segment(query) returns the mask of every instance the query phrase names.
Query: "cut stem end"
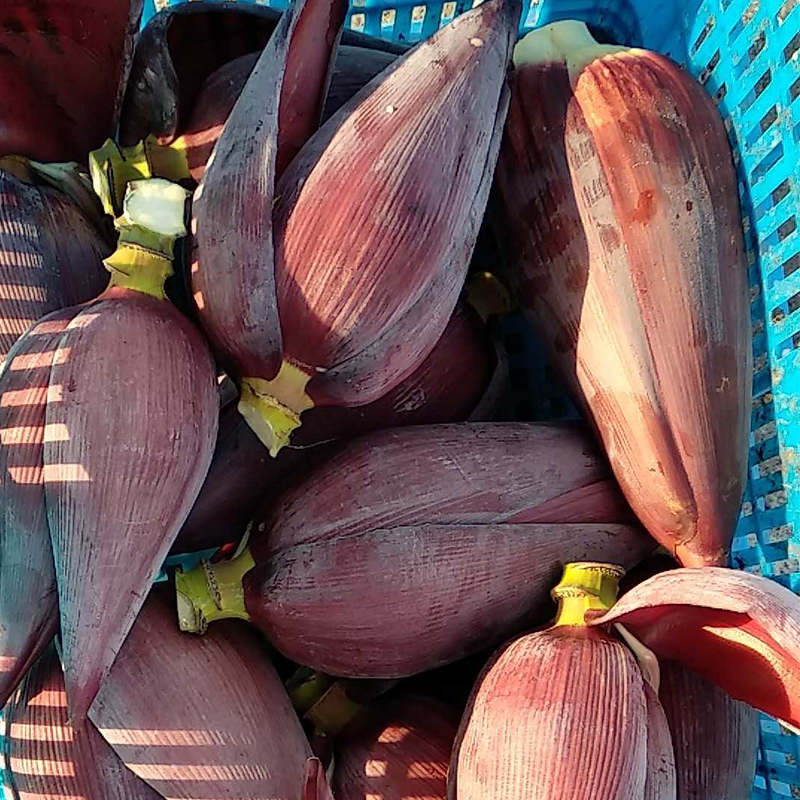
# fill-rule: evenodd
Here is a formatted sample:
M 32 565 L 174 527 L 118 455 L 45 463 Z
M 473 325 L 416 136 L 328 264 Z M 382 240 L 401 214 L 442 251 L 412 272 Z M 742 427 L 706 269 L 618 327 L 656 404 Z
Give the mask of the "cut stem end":
M 176 599 L 180 629 L 185 632 L 203 634 L 211 622 L 221 619 L 236 618 L 249 621 L 250 617 L 246 609 L 242 579 L 256 564 L 247 547 L 240 555 L 233 559 L 216 563 L 203 560 L 200 565 L 187 572 L 177 572 L 175 576 Z
M 116 251 L 103 262 L 112 276 L 111 285 L 126 287 L 160 299 L 166 298 L 164 288 L 165 280 L 173 274 L 172 258 L 176 240 L 186 233 L 184 221 L 185 205 L 189 193 L 178 185 L 162 179 L 150 179 L 130 182 L 127 187 L 122 215 L 114 221 L 119 233 L 119 242 Z
M 295 709 L 302 718 L 312 724 L 316 733 L 335 735 L 344 729 L 361 711 L 363 706 L 348 695 L 346 681 L 338 680 L 322 673 L 314 673 L 302 667 L 299 671 L 301 679 L 287 683 Z
M 495 275 L 487 271 L 483 271 L 475 274 L 466 284 L 466 300 L 475 310 L 485 323 L 493 316 L 503 317 L 511 313 L 513 303 L 509 291 Z
M 182 150 L 160 145 L 152 135 L 145 140 L 129 147 L 121 147 L 109 138 L 100 148 L 89 153 L 89 164 L 93 187 L 100 199 L 106 213 L 116 217 L 122 213 L 127 187 L 130 182 L 156 177 L 178 182 L 190 178 L 186 154 Z
M 311 377 L 288 361 L 283 361 L 277 376 L 269 381 L 257 378 L 242 378 L 240 388 L 241 392 L 238 409 L 248 424 L 262 442 L 268 449 L 271 456 L 276 457 L 282 448 L 288 445 L 293 431 L 301 425 L 300 413 L 314 406 L 314 402 L 304 390 Z
M 592 562 L 576 562 L 565 565 L 561 581 L 551 592 L 552 598 L 558 602 L 558 610 L 554 627 L 573 626 L 586 626 L 585 616 L 588 611 L 593 610 L 604 612 L 610 610 L 616 601 L 620 580 L 625 573 L 624 569 L 617 565 Z

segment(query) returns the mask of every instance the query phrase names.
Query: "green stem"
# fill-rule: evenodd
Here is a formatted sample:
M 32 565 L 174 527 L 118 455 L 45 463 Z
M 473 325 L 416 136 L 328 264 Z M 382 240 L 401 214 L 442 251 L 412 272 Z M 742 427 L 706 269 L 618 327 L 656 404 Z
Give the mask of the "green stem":
M 585 615 L 589 610 L 608 611 L 616 603 L 619 581 L 626 571 L 621 566 L 591 562 L 576 562 L 565 565 L 561 581 L 551 592 L 552 597 L 558 602 L 558 610 L 554 627 L 573 626 L 585 626 Z
M 121 147 L 109 138 L 102 146 L 89 154 L 89 161 L 92 183 L 106 213 L 115 217 L 122 213 L 124 199 L 128 184 L 134 181 L 151 178 L 162 178 L 174 182 L 179 182 L 190 178 L 185 152 L 161 145 L 151 136 L 143 141 L 128 147 Z
M 118 248 L 104 262 L 111 275 L 111 284 L 135 290 L 165 300 L 164 286 L 166 279 L 173 274 L 172 261 L 176 239 L 185 234 L 184 216 L 185 204 L 188 193 L 185 189 L 162 179 L 151 179 L 130 182 L 127 186 L 122 215 L 115 220 L 115 225 L 119 232 Z
M 232 560 L 214 563 L 205 560 L 197 567 L 187 572 L 178 572 L 175 576 L 175 581 L 180 629 L 185 632 L 203 634 L 211 622 L 221 619 L 237 618 L 249 621 L 250 617 L 246 609 L 242 581 L 246 573 L 254 567 L 255 563 L 248 547 L 241 554 Z

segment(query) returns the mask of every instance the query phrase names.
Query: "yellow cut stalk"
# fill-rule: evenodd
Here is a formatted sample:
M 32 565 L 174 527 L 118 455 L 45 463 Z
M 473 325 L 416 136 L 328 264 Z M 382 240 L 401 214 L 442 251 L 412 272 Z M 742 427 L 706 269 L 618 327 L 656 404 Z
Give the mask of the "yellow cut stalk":
M 314 402 L 305 390 L 311 376 L 288 361 L 284 360 L 276 377 L 270 380 L 248 377 L 242 378 L 240 389 L 241 393 L 238 408 L 249 425 L 269 451 L 274 458 L 284 446 L 288 445 L 292 432 L 300 426 L 302 412 L 314 407 Z

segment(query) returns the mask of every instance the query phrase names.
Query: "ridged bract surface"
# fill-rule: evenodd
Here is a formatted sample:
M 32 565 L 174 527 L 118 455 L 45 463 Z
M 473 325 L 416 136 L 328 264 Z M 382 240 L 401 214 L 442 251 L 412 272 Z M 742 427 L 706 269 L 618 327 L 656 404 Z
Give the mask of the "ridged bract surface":
M 631 567 L 652 549 L 639 527 L 614 524 L 513 524 L 459 525 L 418 524 L 383 528 L 318 543 L 287 548 L 249 572 L 244 578 L 246 605 L 250 616 L 284 655 L 302 664 L 336 675 L 379 678 L 403 677 L 440 666 L 490 646 L 536 622 L 547 607 L 548 593 L 564 563 L 572 561 L 606 561 Z
M 677 770 L 678 800 L 707 800 L 711 798 L 723 798 L 727 800 L 749 800 L 752 794 L 758 746 L 758 715 L 755 709 L 732 698 L 725 692 L 696 673 L 674 662 L 666 661 L 661 664 L 661 684 L 659 695 L 672 732 Z
M 272 218 L 275 201 L 275 182 L 291 160 L 317 128 L 332 57 L 348 6 L 344 0 L 301 0 L 287 9 L 252 71 L 231 112 L 194 197 L 192 209 L 191 283 L 197 316 L 223 365 L 237 377 L 274 378 L 281 364 L 281 327 L 275 290 L 276 282 Z
M 412 797 L 428 800 L 445 800 L 447 775 L 453 743 L 458 729 L 458 720 L 451 710 L 431 698 L 410 694 L 404 694 L 389 701 L 375 703 L 364 710 L 354 723 L 354 732 L 340 737 L 336 753 L 333 786 L 336 800 L 362 800 L 373 795 L 385 800 L 407 800 Z
M 737 187 L 728 140 L 718 110 L 703 88 L 669 59 L 647 51 L 633 50 L 594 59 L 571 79 L 563 63 L 526 64 L 516 70 L 506 137 L 496 173 L 501 206 L 496 222 L 522 302 L 551 350 L 552 356 L 596 426 L 623 491 L 646 528 L 688 566 L 725 564 L 741 501 L 745 476 L 751 388 L 750 314 Z
M 660 573 L 628 591 L 607 614 L 591 621 L 592 626 L 620 622 L 662 660 L 673 660 L 697 672 L 733 697 L 795 726 L 800 725 L 800 597 L 770 579 L 740 571 L 722 568 L 683 568 Z
M 5 0 L 0 7 L 0 73 L 3 77 L 0 93 L 0 156 L 20 154 L 42 161 L 83 161 L 90 150 L 100 146 L 116 129 L 122 97 L 132 58 L 134 37 L 139 25 L 143 0 L 36 0 Z
M 134 291 L 111 288 L 73 318 L 58 345 L 63 355 L 52 368 L 46 415 L 48 434 L 44 452 L 45 497 L 57 575 L 66 686 L 72 714 L 79 720 L 86 712 L 127 633 L 204 480 L 213 451 L 218 418 L 218 404 L 213 363 L 201 335 L 170 303 Z
M 343 44 L 339 48 L 334 62 L 330 85 L 327 94 L 323 111 L 323 123 L 327 120 L 376 76 L 398 58 L 397 53 L 352 46 Z
M 646 699 L 648 723 L 647 732 L 647 772 L 643 800 L 678 800 L 675 757 L 671 733 L 666 715 L 658 696 L 649 684 L 645 680 L 644 687 Z M 717 795 L 709 794 L 708 799 L 715 797 L 724 797 L 729 800 L 726 795 Z
M 286 548 L 406 525 L 479 525 L 499 523 L 631 523 L 635 521 L 589 435 L 578 424 L 473 423 L 457 425 L 418 426 L 377 432 L 350 442 L 333 458 L 287 491 L 271 511 L 257 517 L 256 523 L 264 523 L 266 535 L 254 537 L 251 546 L 257 556 L 266 556 Z
M 161 13 L 152 17 L 138 38 L 121 123 L 120 138 L 123 144 L 134 144 L 152 133 L 165 142 L 169 142 L 178 136 L 192 111 L 202 83 L 224 65 L 238 58 L 264 49 L 281 16 L 277 9 L 246 3 L 217 2 L 206 0 L 201 3 L 172 5 Z M 407 50 L 406 46 L 383 39 L 372 38 L 348 29 L 343 32 L 342 41 L 346 45 L 398 54 Z M 228 108 L 228 112 L 237 98 L 233 97 Z
M 175 543 L 176 553 L 222 545 L 239 537 L 260 507 L 275 504 L 284 481 L 330 458 L 339 446 L 334 440 L 345 439 L 380 428 L 462 421 L 468 418 L 484 419 L 496 409 L 489 394 L 504 382 L 503 365 L 498 363 L 486 330 L 476 313 L 467 307 L 458 306 L 442 337 L 426 359 L 410 376 L 377 401 L 357 408 L 325 407 L 304 412 L 302 426 L 293 434 L 292 443 L 300 448 L 285 448 L 273 459 L 233 404 L 222 411 L 216 448 L 208 475 L 195 504 Z
M 226 63 L 245 55 L 264 48 L 280 17 L 280 12 L 272 8 L 207 0 L 201 3 L 173 5 L 151 18 L 138 36 L 120 124 L 120 140 L 123 145 L 133 145 L 152 134 L 164 142 L 171 142 L 178 136 L 189 117 L 203 82 Z
M 89 300 L 103 290 L 108 282 L 108 274 L 101 260 L 111 250 L 76 205 L 65 195 L 54 189 L 38 187 L 26 184 L 0 169 L 0 362 L 13 344 L 32 324 L 50 312 Z
M 250 544 L 257 566 L 244 576 L 245 602 L 251 617 L 285 656 L 324 672 L 355 677 L 401 677 L 430 669 L 494 644 L 532 624 L 546 605 L 549 591 L 565 562 L 587 560 L 633 566 L 652 550 L 652 540 L 636 525 L 626 523 L 630 513 L 580 429 L 561 426 L 485 423 L 395 429 L 360 438 L 294 486 L 266 517 L 255 517 Z
M 76 731 L 68 722 L 63 676 L 55 648 L 50 647 L 27 675 L 18 692 L 4 710 L 6 728 L 3 740 L 6 773 L 4 777 L 12 800 L 109 800 L 160 800 L 159 795 L 125 766 L 91 723 Z
M 260 49 L 229 61 L 207 77 L 197 92 L 196 102 L 181 129 L 182 143 L 192 177 L 199 182 L 203 177 L 206 165 L 233 107 L 249 77 L 261 53 Z M 330 86 L 326 97 L 324 117 L 328 118 L 382 70 L 397 58 L 396 54 L 354 46 L 344 46 L 337 50 Z
M 36 325 L 12 348 L 0 377 L 0 708 L 4 705 L 24 674 L 58 630 L 58 608 L 56 580 L 46 515 L 43 476 L 43 454 L 46 431 L 45 420 L 50 371 L 54 359 L 60 357 L 58 347 L 64 329 L 77 311 L 57 312 Z
M 90 717 L 124 763 L 168 800 L 295 800 L 300 796 L 306 760 L 312 753 L 286 692 L 255 632 L 239 621 L 216 622 L 204 637 L 188 636 L 178 630 L 172 598 L 167 587 L 156 587 L 146 602 L 92 708 Z
M 463 718 L 452 762 L 450 791 L 452 800 L 548 800 L 559 798 L 574 800 L 642 800 L 648 764 L 647 710 L 641 670 L 630 651 L 618 641 L 580 629 L 562 628 L 522 637 L 508 646 L 480 678 Z
M 446 326 L 461 290 L 487 200 L 507 107 L 506 72 L 519 13 L 512 2 L 496 0 L 462 15 L 396 61 L 340 109 L 308 143 L 278 182 L 274 217 L 277 306 L 280 313 L 282 354 L 312 376 L 307 391 L 317 404 L 360 405 L 375 400 L 412 372 L 430 351 Z

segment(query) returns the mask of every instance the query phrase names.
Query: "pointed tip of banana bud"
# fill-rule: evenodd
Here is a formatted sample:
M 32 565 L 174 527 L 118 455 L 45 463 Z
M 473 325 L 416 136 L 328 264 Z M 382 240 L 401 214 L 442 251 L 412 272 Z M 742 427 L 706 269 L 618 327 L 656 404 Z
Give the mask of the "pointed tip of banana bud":
M 721 549 L 711 552 L 705 552 L 697 551 L 685 545 L 679 544 L 675 548 L 675 557 L 683 567 L 728 567 L 729 559 L 728 551 Z
M 480 0 L 480 2 L 474 5 L 472 10 L 483 15 L 487 13 L 492 14 L 488 19 L 484 18 L 491 29 L 499 35 L 504 31 L 503 25 L 511 34 L 512 38 L 510 44 L 512 49 L 518 31 L 522 12 L 522 0 Z M 473 46 L 482 46 L 481 39 L 472 40 Z
M 82 731 L 87 722 L 89 711 L 100 687 L 101 680 L 93 678 L 89 681 L 79 685 L 68 680 L 65 675 L 68 716 L 68 724 L 77 732 Z
M 498 37 L 512 36 L 509 43 L 509 56 L 513 48 L 520 22 L 522 10 L 522 0 L 476 0 L 471 10 L 457 17 L 454 21 L 454 25 L 477 25 L 482 31 L 481 35 L 470 39 L 470 44 L 474 47 L 482 47 L 489 41 Z
M 499 6 L 507 18 L 509 23 L 513 26 L 515 34 L 518 29 L 522 12 L 523 5 L 522 0 L 490 0 L 490 2 L 495 3 Z
M 57 654 L 62 666 L 64 677 L 68 723 L 79 732 L 86 723 L 90 710 L 111 667 L 111 663 L 104 665 L 102 658 L 95 653 L 82 652 L 79 648 L 73 647 L 74 654 L 70 655 L 65 646 L 64 635 L 62 632 L 54 641 Z M 72 641 L 83 641 L 79 634 Z

